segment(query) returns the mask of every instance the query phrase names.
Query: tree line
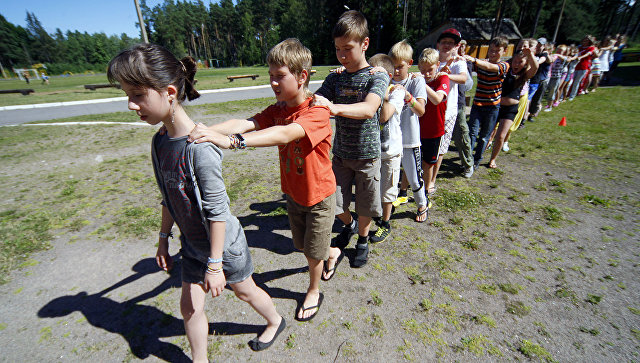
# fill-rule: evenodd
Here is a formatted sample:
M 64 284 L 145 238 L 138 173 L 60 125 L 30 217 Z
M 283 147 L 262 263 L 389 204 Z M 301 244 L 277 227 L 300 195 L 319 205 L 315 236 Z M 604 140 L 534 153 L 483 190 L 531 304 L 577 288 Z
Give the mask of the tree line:
M 213 65 L 232 66 L 263 64 L 268 50 L 279 41 L 288 37 L 297 37 L 313 52 L 315 64 L 336 64 L 330 32 L 338 17 L 348 8 L 363 11 L 369 22 L 371 43 L 368 53 L 387 52 L 391 45 L 403 38 L 414 44 L 450 18 L 496 18 L 498 14 L 515 22 L 523 36 L 552 38 L 561 9 L 562 0 L 366 0 L 236 0 L 224 0 L 206 5 L 201 1 L 166 1 L 151 8 L 142 0 L 140 4 L 150 42 L 163 45 L 179 56 L 190 55 L 203 61 L 213 59 Z M 0 15 L 0 61 L 6 68 L 24 66 L 36 63 L 46 63 L 51 74 L 60 73 L 66 70 L 76 72 L 85 70 L 104 71 L 106 64 L 118 51 L 141 41 L 123 34 L 119 36 L 96 33 L 92 34 L 57 30 L 52 35 L 46 32 L 34 13 L 27 12 L 27 29 L 13 25 Z M 567 0 L 556 40 L 560 43 L 576 43 L 586 34 L 592 34 L 600 38 L 607 34 L 626 33 L 634 39 L 637 35 L 640 12 L 637 0 Z

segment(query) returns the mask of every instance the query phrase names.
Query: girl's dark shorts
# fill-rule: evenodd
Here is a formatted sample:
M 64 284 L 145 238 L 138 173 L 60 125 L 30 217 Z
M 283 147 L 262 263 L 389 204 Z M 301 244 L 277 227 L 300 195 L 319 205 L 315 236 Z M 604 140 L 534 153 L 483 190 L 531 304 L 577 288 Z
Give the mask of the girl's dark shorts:
M 514 104 L 516 105 L 504 106 L 506 105 L 501 105 L 499 110 L 498 119 L 499 120 L 506 119 L 510 120 L 514 120 L 518 112 L 518 108 L 519 104 Z
M 436 164 L 438 159 L 438 154 L 440 143 L 441 137 L 433 138 L 421 139 L 421 147 L 422 159 L 425 163 L 430 164 Z

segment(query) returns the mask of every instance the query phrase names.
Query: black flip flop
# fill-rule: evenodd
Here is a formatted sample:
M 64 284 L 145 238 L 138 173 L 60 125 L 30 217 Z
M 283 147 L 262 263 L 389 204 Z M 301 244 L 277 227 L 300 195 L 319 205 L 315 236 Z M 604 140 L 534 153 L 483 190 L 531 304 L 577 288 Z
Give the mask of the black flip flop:
M 296 310 L 295 319 L 296 320 L 302 322 L 306 322 L 311 320 L 316 316 L 319 311 L 323 301 L 324 296 L 323 293 L 319 293 L 319 297 L 318 302 L 316 305 L 310 307 L 306 307 L 306 308 L 303 306 L 304 302 L 300 304 L 299 309 Z M 299 313 L 301 308 L 303 312 L 309 310 L 315 309 L 316 308 L 317 308 L 316 312 L 310 316 L 306 318 L 298 318 L 298 311 Z
M 333 272 L 330 277 L 326 278 L 325 279 L 324 274 L 320 276 L 323 281 L 328 281 L 332 279 L 335 275 L 336 274 L 336 270 L 338 266 L 344 257 L 344 253 L 342 250 L 336 261 L 333 268 L 329 269 L 327 267 L 327 261 L 324 261 L 323 266 L 323 272 L 326 273 Z

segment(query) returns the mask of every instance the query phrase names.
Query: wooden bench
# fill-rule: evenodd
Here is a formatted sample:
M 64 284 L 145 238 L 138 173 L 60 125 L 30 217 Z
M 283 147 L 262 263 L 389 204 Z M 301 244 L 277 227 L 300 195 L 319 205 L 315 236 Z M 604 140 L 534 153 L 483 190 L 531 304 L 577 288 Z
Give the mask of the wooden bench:
M 94 91 L 99 88 L 109 88 L 114 87 L 118 89 L 121 89 L 121 85 L 117 84 L 113 85 L 114 84 L 91 84 L 87 85 L 84 85 L 84 88 L 87 89 Z
M 254 74 L 250 75 L 243 75 L 231 76 L 227 76 L 227 79 L 231 82 L 232 82 L 236 79 L 247 78 L 252 78 L 252 80 L 256 80 L 255 79 L 260 76 L 257 74 Z
M 21 93 L 23 95 L 28 95 L 35 92 L 34 89 L 10 89 L 8 90 L 0 90 L 0 94 Z

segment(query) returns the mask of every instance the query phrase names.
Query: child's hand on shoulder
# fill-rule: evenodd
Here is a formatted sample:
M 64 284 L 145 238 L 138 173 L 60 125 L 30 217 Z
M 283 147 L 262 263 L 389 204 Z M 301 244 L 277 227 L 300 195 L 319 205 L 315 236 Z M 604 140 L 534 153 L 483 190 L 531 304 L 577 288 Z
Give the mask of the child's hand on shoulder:
M 330 73 L 333 73 L 340 74 L 345 71 L 346 71 L 346 68 L 344 66 L 340 66 L 340 67 L 330 70 Z
M 311 106 L 323 106 L 328 107 L 331 112 L 333 105 L 333 103 L 326 98 L 320 95 L 316 94 L 314 94 L 313 99 L 311 103 Z
M 388 73 L 384 68 L 380 66 L 375 66 L 377 67 L 372 67 L 369 72 L 371 74 L 380 73 L 384 73 L 388 74 Z
M 231 141 L 227 135 L 224 135 L 210 129 L 202 123 L 198 123 L 194 129 L 190 133 L 188 139 L 189 142 L 199 143 L 206 142 L 211 142 L 219 147 L 227 149 L 231 147 Z
M 434 79 L 438 79 L 440 77 L 444 75 L 448 75 L 448 73 L 446 72 L 441 71 L 439 72 L 435 75 Z
M 413 79 L 420 77 L 425 77 L 419 72 L 413 72 L 408 75 L 410 76 L 412 80 Z

